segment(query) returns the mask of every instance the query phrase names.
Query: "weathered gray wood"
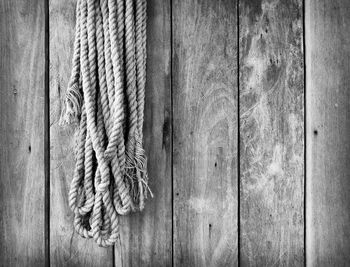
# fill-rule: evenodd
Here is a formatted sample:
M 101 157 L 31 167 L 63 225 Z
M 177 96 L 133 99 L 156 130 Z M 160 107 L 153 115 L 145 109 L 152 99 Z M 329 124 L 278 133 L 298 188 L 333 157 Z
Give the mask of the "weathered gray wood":
M 76 0 L 52 0 L 49 2 L 50 36 L 50 145 L 50 172 L 51 188 L 50 211 L 50 257 L 51 265 L 56 266 L 113 266 L 113 249 L 99 248 L 93 240 L 84 239 L 76 234 L 73 228 L 73 215 L 68 205 L 68 192 L 73 173 L 74 163 L 74 140 L 73 135 L 74 131 L 74 127 L 69 126 L 65 127 L 61 127 L 58 123 L 62 108 L 71 68 L 71 59 L 73 52 L 74 33 L 75 23 L 75 10 Z
M 171 266 L 172 262 L 172 202 L 171 155 L 171 87 L 170 81 L 171 77 L 170 22 L 170 0 L 147 0 L 147 6 L 148 17 L 147 24 L 147 74 L 144 134 L 145 149 L 148 159 L 149 185 L 155 197 L 147 201 L 145 209 L 142 213 L 135 213 L 121 218 L 121 244 L 115 248 L 115 266 Z
M 307 220 L 306 229 L 306 241 L 307 262 L 308 266 L 349 266 L 350 262 L 350 145 L 350 57 L 350 2 L 346 0 L 323 1 L 306 1 L 305 11 L 306 49 L 306 94 L 307 103 L 306 107 L 307 135 L 307 159 L 306 164 L 307 168 L 306 215 Z
M 304 200 L 304 96 L 303 44 L 302 1 L 266 0 L 240 0 L 240 7 L 240 145 L 240 162 L 241 184 L 240 200 L 241 206 L 241 266 L 302 266 L 304 262 Z
M 237 125 L 237 32 L 236 1 L 211 1 L 173 0 L 173 7 L 173 115 L 174 128 L 173 151 L 174 209 L 174 266 L 233 266 L 237 264 Z
M 45 85 L 44 81 L 45 49 L 44 43 L 45 29 L 44 1 L 9 1 L 0 1 L 0 112 L 0 233 L 0 266 L 44 266 L 45 262 L 44 205 L 45 180 L 44 175 L 44 105 Z

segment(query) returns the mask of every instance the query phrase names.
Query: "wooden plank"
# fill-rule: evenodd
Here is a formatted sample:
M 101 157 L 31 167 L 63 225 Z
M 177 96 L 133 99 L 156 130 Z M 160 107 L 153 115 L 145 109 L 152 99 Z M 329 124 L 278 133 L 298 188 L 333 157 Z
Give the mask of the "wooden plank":
M 266 0 L 240 0 L 240 69 L 240 169 L 241 185 L 240 189 L 241 233 L 241 266 L 302 266 L 304 262 L 304 146 L 304 92 L 302 0 L 287 1 L 279 0 L 270 1 Z
M 237 2 L 229 0 L 210 1 L 174 0 L 173 5 L 173 110 L 173 126 L 174 130 L 173 139 L 174 218 L 174 266 L 227 266 L 237 265 L 237 136 L 237 45 L 237 25 L 236 8 Z
M 324 1 L 306 1 L 305 11 L 306 49 L 306 83 L 307 145 L 307 176 L 306 234 L 307 262 L 308 266 L 348 266 L 350 261 L 350 179 L 350 171 L 349 167 L 350 157 L 350 92 L 349 88 L 350 82 L 350 19 L 349 15 L 350 9 L 350 2 L 345 0 Z
M 0 209 L 0 252 L 1 266 L 45 266 L 45 260 L 45 210 L 44 201 L 45 197 L 44 156 L 44 106 L 45 84 L 44 80 L 45 56 L 44 38 L 45 34 L 45 14 L 43 1 L 0 1 L 0 83 L 1 87 L 0 94 L 0 197 L 1 204 Z
M 75 22 L 75 12 L 76 0 L 52 0 L 49 2 L 50 36 L 50 146 L 50 178 L 51 182 L 50 221 L 50 257 L 51 265 L 56 266 L 113 266 L 113 249 L 99 248 L 93 240 L 86 240 L 76 234 L 73 228 L 73 214 L 68 205 L 68 192 L 73 174 L 74 162 L 74 127 L 70 126 L 65 127 L 61 127 L 58 123 L 62 108 L 71 68 L 71 58 L 73 53 L 73 49 Z
M 135 213 L 121 218 L 121 244 L 115 248 L 115 266 L 172 266 L 172 201 L 171 152 L 171 75 L 170 22 L 171 18 L 170 11 L 170 0 L 147 0 L 147 7 L 148 18 L 147 23 L 147 74 L 144 137 L 145 148 L 148 159 L 149 185 L 155 197 L 147 201 L 145 209 L 142 213 Z

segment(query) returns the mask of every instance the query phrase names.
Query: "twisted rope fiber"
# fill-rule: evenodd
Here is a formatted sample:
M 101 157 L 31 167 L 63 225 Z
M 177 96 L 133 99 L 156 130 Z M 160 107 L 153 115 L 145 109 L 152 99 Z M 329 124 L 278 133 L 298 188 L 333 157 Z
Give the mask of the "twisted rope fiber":
M 69 195 L 69 205 L 74 214 L 74 227 L 77 233 L 85 238 L 93 238 L 99 246 L 106 247 L 113 245 L 119 239 L 119 216 L 143 209 L 148 193 L 152 194 L 148 186 L 147 161 L 143 147 L 143 131 L 146 73 L 146 0 L 77 0 L 74 49 L 71 74 L 66 95 L 65 109 L 61 117 L 61 124 L 77 123 L 75 154 L 76 158 L 75 167 Z

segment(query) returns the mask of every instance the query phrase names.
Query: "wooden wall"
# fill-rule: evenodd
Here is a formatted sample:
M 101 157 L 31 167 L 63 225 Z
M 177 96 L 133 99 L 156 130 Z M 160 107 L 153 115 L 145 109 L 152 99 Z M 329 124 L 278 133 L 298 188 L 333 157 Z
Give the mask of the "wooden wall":
M 147 35 L 148 39 L 147 86 L 144 132 L 151 186 L 154 195 L 143 213 L 121 218 L 121 242 L 108 249 L 99 248 L 93 241 L 78 237 L 72 227 L 73 216 L 68 206 L 67 196 L 74 165 L 74 128 L 58 126 L 58 121 L 70 72 L 75 20 L 75 0 L 52 0 L 46 1 L 0 0 L 0 201 L 0 266 L 285 266 L 347 266 L 350 261 L 350 143 L 350 5 L 347 0 L 309 0 L 234 0 L 148 0 Z
M 241 184 L 240 188 L 241 246 L 241 263 L 245 266 L 253 266 L 258 263 L 262 266 L 302 266 L 305 260 L 304 255 L 304 106 L 303 31 L 303 9 L 301 0 L 279 1 L 260 1 L 240 0 L 240 21 L 239 25 L 240 47 L 239 67 L 240 73 L 239 91 L 240 101 L 240 170 Z
M 206 1 L 178 0 L 173 2 L 173 63 L 172 84 L 173 106 L 173 184 L 174 230 L 173 254 L 175 266 L 215 266 L 238 265 L 237 246 L 238 242 L 237 227 L 238 192 L 237 185 L 237 142 L 238 138 L 237 117 L 237 98 L 238 94 L 237 79 L 237 20 L 236 1 L 229 0 L 219 1 Z
M 307 168 L 306 177 L 306 241 L 307 263 L 311 266 L 347 266 L 350 262 L 350 164 L 350 74 L 350 1 L 336 0 L 334 1 L 325 1 L 321 4 L 316 1 L 307 2 L 305 15 L 306 55 L 306 149 L 307 158 L 306 163 Z
M 42 266 L 47 263 L 45 250 L 47 237 L 46 233 L 45 206 L 45 189 L 44 138 L 46 129 L 44 124 L 45 96 L 45 9 L 43 1 L 0 1 L 0 139 L 0 266 Z

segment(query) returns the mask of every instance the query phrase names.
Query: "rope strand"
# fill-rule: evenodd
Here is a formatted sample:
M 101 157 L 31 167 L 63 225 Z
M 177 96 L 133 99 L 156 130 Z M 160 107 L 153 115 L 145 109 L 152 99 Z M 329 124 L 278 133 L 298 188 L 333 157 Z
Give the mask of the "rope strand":
M 146 0 L 77 0 L 74 51 L 72 61 L 72 68 L 65 101 L 65 108 L 60 120 L 61 123 L 79 122 L 77 134 L 75 152 L 76 159 L 73 177 L 69 194 L 69 205 L 74 214 L 74 227 L 77 233 L 85 238 L 93 238 L 98 245 L 104 247 L 113 245 L 119 239 L 119 221 L 118 216 L 127 214 L 133 210 L 142 210 L 149 190 L 142 130 L 143 125 L 146 73 Z

